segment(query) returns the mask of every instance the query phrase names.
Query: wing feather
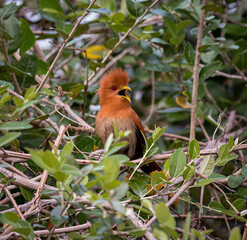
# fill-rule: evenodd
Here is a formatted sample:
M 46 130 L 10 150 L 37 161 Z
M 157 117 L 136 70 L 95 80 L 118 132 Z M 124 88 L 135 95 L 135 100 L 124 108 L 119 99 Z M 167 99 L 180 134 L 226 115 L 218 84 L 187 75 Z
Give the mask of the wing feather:
M 137 140 L 135 156 L 134 155 L 133 159 L 141 158 L 143 155 L 143 151 L 145 147 L 145 141 L 143 135 L 146 137 L 145 131 L 141 122 L 138 116 L 134 110 L 133 111 L 133 117 L 136 128 L 136 136 Z M 142 166 L 141 168 L 145 173 L 149 175 L 151 172 L 156 171 L 162 171 L 162 170 L 159 166 L 154 160 L 153 162 L 151 162 Z

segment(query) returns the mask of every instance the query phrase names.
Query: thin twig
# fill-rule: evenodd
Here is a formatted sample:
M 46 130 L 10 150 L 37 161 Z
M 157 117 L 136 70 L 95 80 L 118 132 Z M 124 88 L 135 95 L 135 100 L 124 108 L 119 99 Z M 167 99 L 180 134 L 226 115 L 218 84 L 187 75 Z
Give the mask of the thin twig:
M 149 113 L 147 117 L 144 121 L 144 124 L 147 124 L 152 116 L 155 108 L 155 74 L 153 70 L 151 73 L 152 92 L 151 105 Z
M 16 91 L 20 94 L 22 94 L 22 91 L 19 85 L 15 75 L 13 72 L 10 72 L 10 75 L 12 79 L 14 87 L 15 87 Z M 6 43 L 3 39 L 1 40 L 4 54 L 5 58 L 7 63 L 10 64 L 10 60 L 8 54 Z
M 39 183 L 30 179 L 25 178 L 21 176 L 6 169 L 7 168 L 0 167 L 0 172 L 5 175 L 8 179 L 14 179 L 10 182 L 13 184 L 18 185 L 16 186 L 21 186 L 29 189 L 36 190 L 38 189 Z M 57 188 L 47 185 L 45 185 L 44 188 L 47 189 L 53 190 L 57 190 Z
M 217 133 L 217 131 L 219 128 L 221 124 L 221 112 L 219 115 L 218 122 L 217 126 L 213 134 L 212 141 L 214 141 L 216 133 Z
M 211 140 L 202 122 L 202 120 L 197 118 L 197 122 L 198 122 L 203 132 L 205 137 L 206 137 L 207 141 L 211 141 Z
M 115 64 L 119 59 L 123 58 L 126 54 L 130 53 L 134 53 L 134 51 L 133 47 L 130 47 L 123 50 L 123 51 L 109 61 L 104 68 L 102 68 L 95 74 L 93 79 L 91 80 L 88 85 L 90 86 L 97 82 L 99 78 Z M 90 75 L 89 79 L 90 81 L 90 76 L 91 77 Z
M 84 49 L 80 49 L 72 47 L 69 47 L 69 49 L 71 49 L 79 51 L 85 53 L 86 65 L 86 78 L 84 92 L 84 97 L 83 108 L 82 117 L 84 121 L 85 119 L 85 112 L 87 100 L 88 83 L 89 72 L 88 65 L 88 60 L 87 51 Z
M 167 207 L 170 207 L 177 199 L 185 190 L 189 188 L 189 186 L 195 181 L 192 179 L 188 181 L 183 185 L 181 187 L 173 196 L 166 204 Z M 151 217 L 153 218 L 149 220 L 148 223 L 144 225 L 144 228 L 146 228 L 150 227 L 152 223 L 156 220 L 156 216 L 153 216 L 155 217 Z
M 48 118 L 45 120 L 58 134 L 59 130 L 59 129 L 55 123 L 49 118 Z M 31 107 L 33 109 L 38 113 L 38 115 L 42 116 L 46 115 L 43 111 L 39 109 L 36 105 L 32 104 Z M 22 100 L 23 101 L 24 101 L 24 97 L 13 91 L 9 89 L 7 89 L 7 93 L 8 92 L 12 95 Z
M 53 98 L 59 107 L 63 107 L 65 111 L 77 121 L 85 130 L 85 131 L 90 132 L 94 132 L 94 128 L 92 127 L 88 124 L 82 119 L 77 115 L 74 112 L 70 107 L 69 105 L 64 103 L 57 97 Z
M 199 81 L 199 72 L 200 54 L 199 47 L 201 46 L 203 33 L 203 27 L 205 16 L 205 12 L 206 0 L 204 0 L 202 1 L 201 12 L 201 16 L 198 28 L 197 42 L 196 51 L 195 61 L 193 73 L 193 80 L 194 78 L 193 85 L 192 100 L 191 115 L 190 134 L 190 140 L 194 139 L 195 138 L 196 122 L 196 112 L 197 100 Z
M 3 189 L 6 193 L 11 201 L 18 214 L 22 220 L 26 220 L 25 219 L 17 204 L 15 200 L 6 186 L 4 186 Z
M 68 42 L 72 37 L 74 34 L 80 23 L 87 14 L 88 16 L 89 11 L 96 1 L 97 0 L 92 0 L 88 7 L 85 11 L 83 15 L 79 18 L 75 24 L 75 25 L 69 35 L 67 39 L 65 40 L 64 41 L 59 50 L 59 51 L 56 56 L 47 72 L 39 86 L 36 91 L 37 94 L 41 89 L 48 78 L 57 61 L 62 54 L 63 51 L 65 47 Z
M 39 186 L 37 190 L 34 199 L 36 200 L 33 203 L 33 204 L 28 211 L 28 212 L 32 211 L 38 207 L 41 196 L 41 194 L 44 188 L 49 172 L 46 170 L 44 170 L 40 182 Z M 57 150 L 61 142 L 63 137 L 66 130 L 66 127 L 63 125 L 61 125 L 60 128 L 59 133 L 55 141 L 54 146 Z M 54 150 L 51 151 L 54 153 Z
M 226 223 L 227 228 L 230 233 L 231 230 L 229 224 L 229 223 L 225 214 L 223 215 Z M 212 188 L 215 196 L 218 202 L 221 203 L 217 193 L 214 186 Z
M 152 8 L 161 0 L 155 0 L 152 4 L 148 6 L 144 12 L 135 22 L 132 27 L 128 29 L 128 30 L 123 36 L 115 45 L 108 53 L 105 57 L 101 62 L 101 63 L 105 63 L 111 55 L 120 45 L 126 38 L 135 27 L 140 23 L 143 18 L 150 10 Z M 97 69 L 96 70 L 89 78 L 89 81 L 93 79 L 92 78 L 96 75 Z

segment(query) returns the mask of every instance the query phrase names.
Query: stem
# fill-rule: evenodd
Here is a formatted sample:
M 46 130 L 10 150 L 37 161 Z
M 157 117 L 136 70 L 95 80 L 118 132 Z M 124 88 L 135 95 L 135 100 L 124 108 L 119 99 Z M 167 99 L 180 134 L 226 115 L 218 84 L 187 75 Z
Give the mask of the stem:
M 62 54 L 63 51 L 65 47 L 68 42 L 72 37 L 74 34 L 80 23 L 86 15 L 88 15 L 90 9 L 94 4 L 96 1 L 97 0 L 92 0 L 88 7 L 84 13 L 78 20 L 70 33 L 67 39 L 65 40 L 64 41 L 60 48 L 58 53 L 53 61 L 44 78 L 37 89 L 36 92 L 37 93 L 39 92 L 45 83 L 49 76 L 57 61 Z
M 196 53 L 194 69 L 193 78 L 194 79 L 193 86 L 192 99 L 191 116 L 190 135 L 190 140 L 192 140 L 195 138 L 196 118 L 196 114 L 197 98 L 198 94 L 199 78 L 199 70 L 200 58 L 200 54 L 199 47 L 201 46 L 203 34 L 203 27 L 205 16 L 205 12 L 206 0 L 203 0 L 202 2 L 200 24 L 199 22 L 197 40 Z

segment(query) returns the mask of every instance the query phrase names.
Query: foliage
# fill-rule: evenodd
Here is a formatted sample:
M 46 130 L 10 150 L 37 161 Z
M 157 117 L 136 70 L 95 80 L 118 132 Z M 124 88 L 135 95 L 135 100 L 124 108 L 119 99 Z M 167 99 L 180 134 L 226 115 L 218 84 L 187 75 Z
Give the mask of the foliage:
M 245 239 L 247 234 L 246 221 L 247 172 L 246 159 L 246 124 L 247 120 L 246 81 L 247 60 L 246 45 L 246 1 L 206 1 L 204 8 L 199 0 L 160 1 L 142 0 L 103 0 L 91 1 L 91 7 L 88 0 L 54 0 L 20 1 L 0 1 L 0 180 L 1 235 L 7 238 L 39 239 L 50 239 L 58 235 L 62 239 L 131 239 L 143 237 L 147 239 L 210 239 L 218 238 Z M 130 161 L 127 156 L 117 153 L 129 143 L 124 140 L 129 132 L 119 132 L 115 126 L 104 147 L 94 132 L 94 117 L 99 109 L 97 93 L 98 83 L 103 73 L 113 67 L 120 67 L 129 73 L 130 85 L 133 90 L 132 105 L 147 127 L 148 137 L 142 159 Z M 195 74 L 198 67 L 199 87 L 197 93 L 196 116 L 197 124 L 195 140 L 190 137 L 190 122 Z M 154 159 L 164 168 L 164 172 L 154 172 L 148 176 L 140 171 L 140 166 Z M 206 14 L 202 30 L 202 45 L 196 48 L 200 20 L 204 9 Z M 103 149 L 104 153 L 99 158 L 97 149 Z M 199 52 L 200 64 L 195 64 Z M 217 230 L 216 217 L 221 227 Z

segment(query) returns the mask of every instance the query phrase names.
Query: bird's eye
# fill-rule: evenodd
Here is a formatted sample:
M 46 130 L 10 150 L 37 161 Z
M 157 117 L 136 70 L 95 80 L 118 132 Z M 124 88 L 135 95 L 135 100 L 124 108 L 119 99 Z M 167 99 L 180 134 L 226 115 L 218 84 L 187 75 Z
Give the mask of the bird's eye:
M 117 87 L 113 86 L 112 85 L 112 90 L 115 91 L 117 90 Z

